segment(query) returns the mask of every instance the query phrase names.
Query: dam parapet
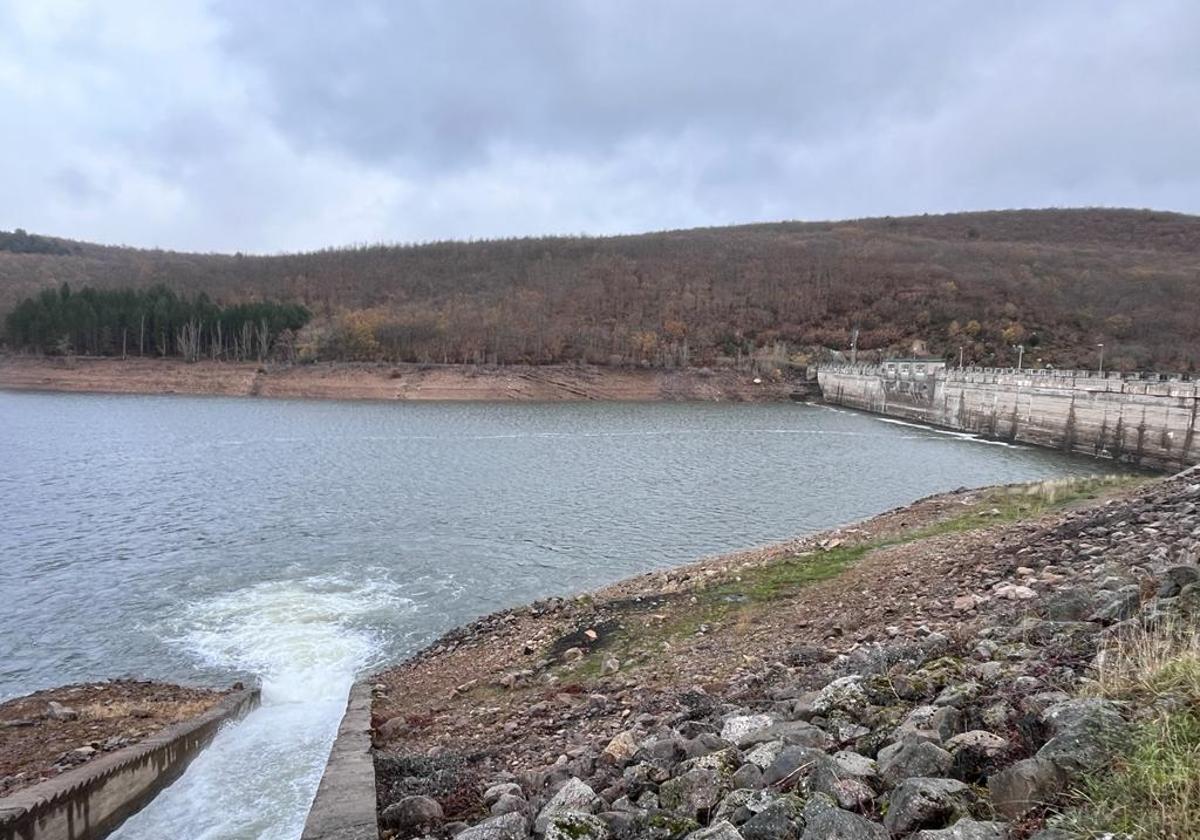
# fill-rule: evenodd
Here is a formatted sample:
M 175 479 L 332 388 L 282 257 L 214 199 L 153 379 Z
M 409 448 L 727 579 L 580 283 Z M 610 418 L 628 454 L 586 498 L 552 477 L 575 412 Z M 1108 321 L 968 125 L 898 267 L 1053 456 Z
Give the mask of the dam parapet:
M 990 368 L 947 368 L 939 362 L 924 363 L 916 360 L 880 365 L 821 365 L 816 372 L 823 398 L 828 403 L 998 439 L 1106 457 L 1157 469 L 1175 470 L 1200 463 L 1200 438 L 1197 434 L 1197 414 L 1200 403 L 1200 378 L 1178 373 L 1134 373 L 1069 370 Z

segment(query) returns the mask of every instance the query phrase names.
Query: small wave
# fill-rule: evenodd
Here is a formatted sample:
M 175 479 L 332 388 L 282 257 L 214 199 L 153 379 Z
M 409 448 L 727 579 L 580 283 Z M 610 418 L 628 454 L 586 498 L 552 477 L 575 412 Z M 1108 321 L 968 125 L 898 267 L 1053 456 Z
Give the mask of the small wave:
M 1005 441 L 985 438 L 975 434 L 944 429 L 917 423 L 910 422 L 892 418 L 874 417 L 878 422 L 918 429 L 931 433 L 968 441 L 989 445 L 1011 448 L 1024 448 L 1017 444 Z

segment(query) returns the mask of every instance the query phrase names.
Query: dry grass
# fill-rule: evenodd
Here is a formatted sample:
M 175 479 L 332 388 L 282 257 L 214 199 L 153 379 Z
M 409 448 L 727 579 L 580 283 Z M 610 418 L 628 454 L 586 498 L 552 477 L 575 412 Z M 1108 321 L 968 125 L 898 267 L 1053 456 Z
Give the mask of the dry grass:
M 1136 701 L 1152 701 L 1169 695 L 1200 699 L 1200 628 L 1194 623 L 1170 620 L 1150 629 L 1140 627 L 1135 630 L 1117 635 L 1102 647 L 1096 659 L 1094 681 L 1087 691 L 1091 694 L 1116 699 Z
M 1087 693 L 1128 702 L 1141 720 L 1134 727 L 1131 748 L 1107 771 L 1085 780 L 1078 790 L 1079 805 L 1062 817 L 1061 826 L 1080 839 L 1115 835 L 1138 840 L 1181 840 L 1200 837 L 1200 632 L 1195 624 L 1176 621 L 1130 632 L 1110 641 L 1097 657 L 1095 681 Z
M 189 719 L 205 712 L 214 705 L 216 698 L 203 697 L 187 701 L 172 700 L 168 703 L 155 703 L 151 701 L 137 701 L 121 700 L 80 705 L 77 710 L 83 719 L 96 720 L 113 720 L 131 718 L 145 719 L 154 718 L 166 721 L 180 721 Z

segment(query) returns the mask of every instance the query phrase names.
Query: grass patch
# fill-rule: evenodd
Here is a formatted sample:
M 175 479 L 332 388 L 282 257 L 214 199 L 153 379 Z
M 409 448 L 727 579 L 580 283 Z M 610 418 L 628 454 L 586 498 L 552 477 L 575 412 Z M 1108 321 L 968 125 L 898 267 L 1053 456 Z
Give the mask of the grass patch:
M 761 603 L 788 596 L 809 585 L 835 577 L 878 545 L 872 543 L 850 546 L 840 546 L 828 551 L 798 555 L 744 570 L 735 578 L 707 588 L 698 594 L 704 602 L 710 604 L 724 603 L 734 607 L 745 602 Z
M 720 601 L 761 603 L 787 597 L 805 586 L 834 577 L 872 551 L 954 533 L 960 533 L 1033 518 L 1078 502 L 1097 498 L 1102 492 L 1144 482 L 1146 477 L 1129 475 L 1110 475 L 1073 479 L 1058 479 L 993 489 L 964 511 L 939 521 L 896 535 L 849 546 L 839 546 L 831 550 L 797 555 L 739 572 L 739 579 L 729 580 L 703 590 L 701 596 L 706 602 Z
M 1148 477 L 1136 475 L 1113 475 L 1084 478 L 1051 480 L 994 489 L 983 494 L 974 504 L 942 520 L 888 537 L 785 557 L 761 565 L 748 567 L 695 591 L 691 603 L 681 599 L 649 608 L 647 613 L 626 615 L 619 629 L 603 639 L 572 671 L 579 679 L 600 677 L 603 659 L 611 655 L 624 662 L 629 656 L 643 657 L 673 641 L 697 634 L 703 625 L 716 623 L 792 596 L 808 586 L 836 577 L 873 551 L 953 533 L 966 532 L 1036 517 L 1081 501 L 1097 498 L 1104 492 L 1145 482 Z M 663 619 L 652 618 L 654 611 L 661 612 Z
M 1144 716 L 1134 727 L 1131 747 L 1109 770 L 1086 779 L 1076 792 L 1079 803 L 1053 822 L 1078 838 L 1092 838 L 1113 833 L 1136 840 L 1177 840 L 1200 837 L 1200 634 L 1194 624 L 1168 623 L 1153 629 L 1136 631 L 1107 645 L 1097 658 L 1097 678 L 1087 691 L 1091 694 L 1126 701 Z
M 1083 501 L 1094 500 L 1105 492 L 1146 483 L 1149 477 L 1141 475 L 1106 475 L 1081 478 L 1054 479 L 989 490 L 979 502 L 960 514 L 915 530 L 911 533 L 885 544 L 908 542 L 945 534 L 962 532 L 1034 518 Z

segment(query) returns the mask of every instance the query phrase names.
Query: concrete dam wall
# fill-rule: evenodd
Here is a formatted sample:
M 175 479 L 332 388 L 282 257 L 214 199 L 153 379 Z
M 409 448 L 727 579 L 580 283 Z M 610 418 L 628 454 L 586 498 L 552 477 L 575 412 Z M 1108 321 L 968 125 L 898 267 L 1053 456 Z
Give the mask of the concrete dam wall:
M 1197 428 L 1200 382 L 1180 375 L 1111 373 L 977 368 L 950 369 L 905 364 L 903 371 L 871 365 L 822 365 L 816 374 L 825 402 L 1000 439 L 1113 458 L 1150 467 L 1173 470 L 1200 463 L 1200 432 Z

